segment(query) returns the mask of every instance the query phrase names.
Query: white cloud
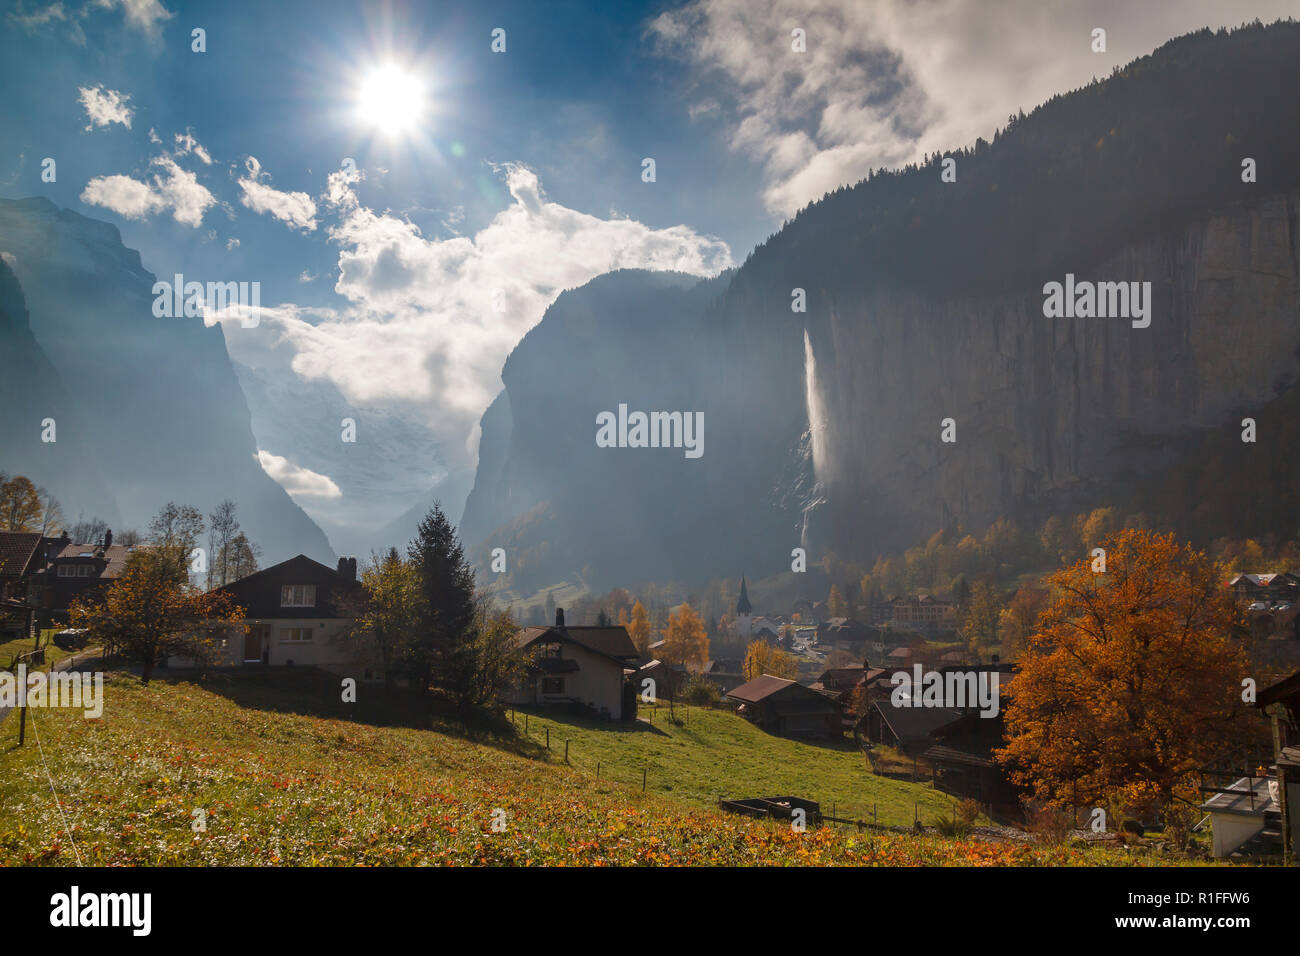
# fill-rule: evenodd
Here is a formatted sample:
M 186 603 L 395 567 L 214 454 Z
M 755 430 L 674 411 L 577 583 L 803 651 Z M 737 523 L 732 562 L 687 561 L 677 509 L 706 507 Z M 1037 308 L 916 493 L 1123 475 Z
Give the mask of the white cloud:
M 42 8 L 35 9 L 31 14 L 21 13 L 21 4 L 18 10 L 10 13 L 8 19 L 16 25 L 28 30 L 53 22 L 67 20 L 67 15 L 62 3 L 56 2 Z
M 259 449 L 257 453 L 257 458 L 264 472 L 283 487 L 289 495 L 316 498 L 341 498 L 341 491 L 335 482 L 327 476 L 296 465 L 284 457 Z
M 188 128 L 184 134 L 176 134 L 174 138 L 177 149 L 172 155 L 178 158 L 192 153 L 206 165 L 211 165 L 213 161 L 207 150 L 197 140 Z M 151 128 L 150 133 L 151 140 L 157 143 L 161 142 Z
M 107 208 L 129 219 L 143 219 L 165 207 L 161 196 L 150 186 L 121 174 L 94 178 L 87 184 L 80 197 L 82 202 Z
M 246 162 L 248 176 L 237 180 L 242 192 L 241 204 L 257 213 L 268 213 L 275 219 L 287 223 L 290 227 L 310 231 L 316 230 L 316 204 L 308 194 L 303 192 L 285 192 L 277 190 L 261 182 L 263 174 L 260 163 L 251 155 Z
M 692 117 L 730 117 L 731 146 L 758 159 L 765 172 L 764 203 L 773 214 L 787 217 L 838 186 L 859 181 L 872 168 L 901 166 L 932 153 L 972 145 L 977 137 L 988 137 L 1020 108 L 1027 112 L 1051 96 L 1085 84 L 1176 36 L 1203 27 L 1233 26 L 1256 17 L 1266 21 L 1296 14 L 1296 0 L 1198 0 L 1135 4 L 1127 0 L 1097 0 L 1086 5 L 1057 0 L 994 4 L 963 0 L 695 0 L 654 18 L 647 31 L 663 51 L 682 57 L 698 68 L 699 102 L 688 107 Z M 1107 29 L 1108 53 L 1096 55 L 1090 48 L 1092 28 Z M 791 30 L 806 30 L 806 53 L 791 50 Z M 720 111 L 713 107 L 720 96 L 731 105 Z
M 197 228 L 201 223 L 205 211 L 216 202 L 211 192 L 198 182 L 195 174 L 183 169 L 169 156 L 154 158 L 151 165 L 159 169 L 147 183 L 120 174 L 93 178 L 83 190 L 80 198 L 84 203 L 105 207 L 129 219 L 141 219 L 170 208 L 174 221 Z
M 129 129 L 132 122 L 133 110 L 127 105 L 131 95 L 98 87 L 79 87 L 79 101 L 85 109 L 90 122 L 84 129 L 88 131 L 97 126 L 108 126 L 114 123 L 119 123 Z
M 174 14 L 169 11 L 157 0 L 96 0 L 96 5 L 101 8 L 110 10 L 119 8 L 124 11 L 126 24 L 155 39 L 161 35 L 161 23 L 171 18 Z
M 227 250 L 232 250 L 238 248 L 240 245 L 240 239 L 232 237 L 227 240 L 226 245 Z
M 351 187 L 362 175 L 338 173 L 330 175 L 330 206 L 341 218 L 328 232 L 340 248 L 335 288 L 351 305 L 339 311 L 302 308 L 289 304 L 263 309 L 255 336 L 233 319 L 223 321 L 228 349 L 236 360 L 252 367 L 272 364 L 306 379 L 329 379 L 353 405 L 404 408 L 410 416 L 430 423 L 446 452 L 450 469 L 473 464 L 478 418 L 499 390 L 503 360 L 562 290 L 579 286 L 602 273 L 621 268 L 674 270 L 705 276 L 733 265 L 727 244 L 681 225 L 658 230 L 629 219 L 604 220 L 548 201 L 535 174 L 524 166 L 499 166 L 510 193 L 510 203 L 475 235 L 429 239 L 412 223 L 364 207 Z

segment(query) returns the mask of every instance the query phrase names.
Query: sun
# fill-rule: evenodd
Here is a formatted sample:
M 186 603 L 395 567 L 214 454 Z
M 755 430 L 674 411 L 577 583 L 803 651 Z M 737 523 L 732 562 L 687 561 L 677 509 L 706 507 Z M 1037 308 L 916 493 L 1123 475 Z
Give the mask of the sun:
M 356 108 L 358 118 L 382 133 L 393 136 L 411 132 L 420 124 L 428 110 L 428 96 L 425 85 L 416 73 L 395 63 L 385 63 L 372 69 L 362 79 L 357 92 Z

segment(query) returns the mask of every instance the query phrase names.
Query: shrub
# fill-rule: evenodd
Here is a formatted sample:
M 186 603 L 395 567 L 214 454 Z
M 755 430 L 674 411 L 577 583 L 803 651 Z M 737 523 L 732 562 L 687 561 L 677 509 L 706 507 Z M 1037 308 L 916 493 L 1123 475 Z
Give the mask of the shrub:
M 685 683 L 682 690 L 681 699 L 687 703 L 698 706 L 707 707 L 716 707 L 721 701 L 721 695 L 717 685 L 702 675 L 693 675 Z
M 938 817 L 933 825 L 943 835 L 953 837 L 960 837 L 968 834 L 973 827 L 980 811 L 979 804 L 974 800 L 967 798 L 959 802 L 954 801 L 951 807 L 951 817 Z

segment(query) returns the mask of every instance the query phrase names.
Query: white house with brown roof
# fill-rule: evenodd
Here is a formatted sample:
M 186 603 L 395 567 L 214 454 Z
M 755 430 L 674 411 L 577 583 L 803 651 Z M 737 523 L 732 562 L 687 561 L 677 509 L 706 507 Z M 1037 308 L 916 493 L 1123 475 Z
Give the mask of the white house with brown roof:
M 516 646 L 531 653 L 532 661 L 528 677 L 509 697 L 510 702 L 521 705 L 569 706 L 609 719 L 632 720 L 636 711 L 636 690 L 631 679 L 639 663 L 639 656 L 629 634 L 623 626 L 565 626 L 563 609 L 557 608 L 554 626 L 529 626 L 519 632 Z

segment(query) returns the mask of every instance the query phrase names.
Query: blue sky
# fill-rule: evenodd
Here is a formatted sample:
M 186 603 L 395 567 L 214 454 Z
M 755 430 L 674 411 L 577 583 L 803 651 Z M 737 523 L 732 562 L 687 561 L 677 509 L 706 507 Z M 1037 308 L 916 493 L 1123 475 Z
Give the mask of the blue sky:
M 173 15 L 149 31 L 131 26 L 120 11 L 95 8 L 79 23 L 86 45 L 73 43 L 69 24 L 57 20 L 27 31 L 8 24 L 0 47 L 9 77 L 18 81 L 0 107 L 8 147 L 0 163 L 0 192 L 11 198 L 40 193 L 72 209 L 114 220 L 156 273 L 228 271 L 254 261 L 262 275 L 264 300 L 324 303 L 333 299 L 328 283 L 297 283 L 302 271 L 328 275 L 338 262 L 323 233 L 299 242 L 270 219 L 212 210 L 198 230 L 159 216 L 127 221 L 78 201 L 86 182 L 97 175 L 143 171 L 152 157 L 149 129 L 164 139 L 189 130 L 222 168 L 254 155 L 277 189 L 316 194 L 345 155 L 364 168 L 388 170 L 357 189 L 366 205 L 404 215 L 430 236 L 449 235 L 442 223 L 457 210 L 459 231 L 470 235 L 510 201 L 506 185 L 488 163 L 522 162 L 535 171 L 552 201 L 606 218 L 612 210 L 656 228 L 689 222 L 737 247 L 750 247 L 776 225 L 756 198 L 761 168 L 752 158 L 726 149 L 724 130 L 693 122 L 682 104 L 686 67 L 653 55 L 644 28 L 663 4 L 511 3 L 453 5 L 314 3 L 167 3 Z M 392 143 L 353 121 L 346 94 L 376 62 L 393 58 L 425 65 L 437 102 L 426 137 Z M 87 130 L 77 90 L 88 85 L 126 93 L 133 112 L 130 130 L 119 124 Z M 201 182 L 221 201 L 238 204 L 238 191 L 220 169 L 201 170 Z M 39 160 L 48 155 L 59 161 L 56 184 L 39 182 Z M 639 179 L 644 156 L 656 157 L 659 178 L 653 188 Z M 207 30 L 207 53 L 190 52 L 190 29 Z M 506 54 L 490 52 L 490 30 L 507 29 Z M 241 241 L 233 257 L 224 247 L 230 237 Z
M 1 12 L 0 197 L 44 195 L 64 207 L 114 223 L 153 273 L 203 281 L 259 281 L 264 317 L 255 330 L 220 316 L 231 357 L 279 384 L 276 409 L 251 408 L 264 467 L 333 535 L 393 518 L 440 481 L 464 484 L 476 464 L 478 418 L 497 392 L 503 359 L 559 293 L 617 267 L 676 269 L 706 276 L 743 261 L 749 250 L 805 204 L 877 167 L 894 167 L 986 137 L 1011 114 L 1085 83 L 1189 30 L 1300 15 L 1300 0 L 1131 0 L 984 2 L 973 0 L 721 0 L 511 3 L 182 2 L 178 0 L 20 0 Z M 435 450 L 382 462 L 394 482 L 349 481 L 324 452 L 264 423 L 323 401 L 321 389 L 335 390 L 349 406 L 407 423 Z M 359 111 L 358 98 L 385 66 L 402 88 L 419 87 L 418 104 L 375 126 L 402 97 L 380 95 L 378 111 Z M 57 160 L 57 182 L 40 179 L 45 156 Z M 206 53 L 190 50 L 194 28 L 206 30 Z M 493 29 L 506 30 L 506 52 L 491 51 Z M 644 157 L 656 162 L 656 182 L 641 180 Z M 1093 49 L 1096 28 L 1106 30 L 1106 49 Z

